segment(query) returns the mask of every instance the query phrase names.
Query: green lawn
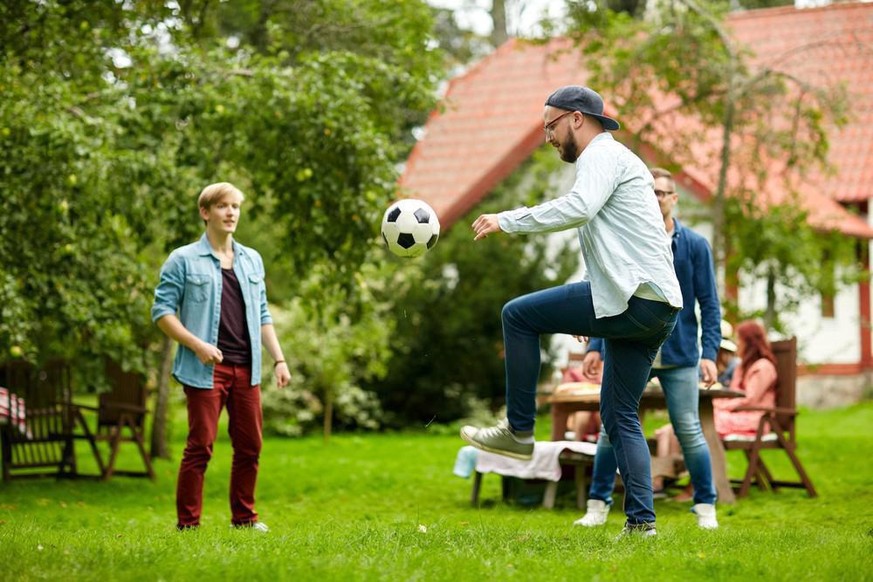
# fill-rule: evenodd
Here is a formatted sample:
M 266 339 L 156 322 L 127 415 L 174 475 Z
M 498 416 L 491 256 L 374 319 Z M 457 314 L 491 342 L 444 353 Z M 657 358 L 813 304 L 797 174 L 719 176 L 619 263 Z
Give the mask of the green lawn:
M 269 439 L 264 443 L 257 505 L 270 534 L 229 529 L 227 499 L 231 447 L 223 432 L 207 475 L 203 524 L 199 531 L 179 533 L 174 530 L 174 484 L 184 434 L 177 425 L 173 461 L 157 460 L 157 481 L 119 477 L 108 483 L 88 481 L 22 480 L 0 486 L 0 580 L 443 580 L 866 580 L 873 578 L 873 401 L 839 411 L 806 412 L 800 417 L 801 457 L 821 496 L 810 500 L 802 490 L 785 490 L 776 494 L 757 492 L 733 506 L 720 505 L 718 531 L 699 531 L 686 503 L 656 501 L 659 535 L 655 540 L 613 540 L 624 522 L 620 511 L 613 511 L 607 526 L 591 530 L 570 526 L 580 513 L 566 496 L 554 511 L 501 503 L 498 476 L 485 476 L 481 509 L 469 506 L 470 482 L 450 473 L 461 439 L 433 427 L 419 433 L 335 436 L 326 447 L 318 437 L 299 440 Z M 741 453 L 728 455 L 734 476 L 742 471 Z M 540 421 L 537 434 L 548 435 L 548 419 Z

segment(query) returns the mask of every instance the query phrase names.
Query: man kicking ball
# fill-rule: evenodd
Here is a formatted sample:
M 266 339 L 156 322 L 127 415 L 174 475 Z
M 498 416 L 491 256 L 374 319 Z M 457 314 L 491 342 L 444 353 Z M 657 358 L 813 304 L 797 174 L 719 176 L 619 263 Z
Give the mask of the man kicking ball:
M 600 410 L 604 428 L 612 443 L 626 490 L 626 532 L 649 536 L 656 535 L 649 450 L 638 417 L 639 404 L 656 352 L 672 331 L 683 303 L 662 218 L 653 189 L 653 178 L 645 163 L 607 131 L 620 129 L 617 121 L 604 115 L 603 101 L 595 91 L 583 86 L 564 86 L 547 97 L 543 115 L 545 137 L 565 161 L 576 165 L 576 181 L 568 193 L 539 205 L 479 216 L 472 225 L 476 242 L 493 233 L 533 233 L 577 229 L 587 273 L 586 280 L 536 292 L 513 299 L 502 310 L 506 375 L 507 419 L 492 428 L 462 427 L 461 437 L 476 448 L 520 459 L 532 458 L 537 384 L 540 370 L 540 334 L 557 333 L 604 338 L 605 349 Z

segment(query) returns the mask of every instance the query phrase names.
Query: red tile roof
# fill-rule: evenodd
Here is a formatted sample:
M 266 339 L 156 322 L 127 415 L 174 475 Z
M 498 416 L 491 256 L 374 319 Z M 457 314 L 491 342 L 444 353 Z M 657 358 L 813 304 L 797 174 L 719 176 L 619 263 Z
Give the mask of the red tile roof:
M 757 64 L 789 73 L 816 85 L 846 84 L 852 112 L 850 124 L 831 136 L 830 160 L 838 171 L 833 177 L 817 176 L 816 188 L 822 193 L 841 202 L 860 202 L 873 198 L 873 4 L 865 2 L 833 5 L 800 10 L 789 7 L 751 11 L 733 14 L 728 22 L 736 39 L 755 50 Z
M 587 74 L 578 51 L 573 51 L 571 43 L 561 38 L 544 45 L 534 45 L 513 38 L 449 85 L 442 107 L 432 113 L 425 127 L 425 135 L 412 150 L 400 183 L 406 195 L 424 199 L 434 207 L 446 228 L 467 212 L 522 163 L 543 143 L 542 112 L 545 99 L 552 90 L 565 84 L 585 84 Z M 840 170 L 835 177 L 816 176 L 817 184 L 800 188 L 812 224 L 862 238 L 873 238 L 873 229 L 862 219 L 851 214 L 835 201 L 856 202 L 873 198 L 873 66 L 873 4 L 840 4 L 824 8 L 801 10 L 786 8 L 751 11 L 730 16 L 729 22 L 738 40 L 756 45 L 760 60 L 777 58 L 782 69 L 797 74 L 809 73 L 850 81 L 855 123 L 832 136 L 832 158 Z M 686 167 L 679 181 L 705 198 L 716 182 L 712 166 L 698 168 Z M 793 42 L 805 45 L 816 42 L 816 48 L 793 54 L 789 51 Z M 832 55 L 838 37 L 842 60 Z M 607 115 L 617 115 L 605 95 Z M 859 44 L 850 46 L 844 39 L 859 39 Z M 772 194 L 771 198 L 778 201 L 780 194 Z

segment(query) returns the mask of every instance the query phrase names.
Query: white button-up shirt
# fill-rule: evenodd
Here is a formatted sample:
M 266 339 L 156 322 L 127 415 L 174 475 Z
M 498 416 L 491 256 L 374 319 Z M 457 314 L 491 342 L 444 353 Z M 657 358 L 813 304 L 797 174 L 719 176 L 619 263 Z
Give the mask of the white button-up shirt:
M 576 161 L 576 180 L 570 192 L 558 198 L 530 208 L 524 207 L 500 213 L 498 217 L 500 228 L 507 233 L 553 232 L 576 227 L 586 267 L 586 279 L 590 280 L 595 316 L 601 318 L 622 314 L 627 308 L 629 298 L 635 294 L 648 298 L 658 297 L 676 308 L 683 307 L 681 291 L 674 271 L 669 240 L 665 235 L 664 223 L 653 189 L 654 181 L 649 170 L 639 157 L 614 139 L 610 133 L 602 132 L 590 142 Z

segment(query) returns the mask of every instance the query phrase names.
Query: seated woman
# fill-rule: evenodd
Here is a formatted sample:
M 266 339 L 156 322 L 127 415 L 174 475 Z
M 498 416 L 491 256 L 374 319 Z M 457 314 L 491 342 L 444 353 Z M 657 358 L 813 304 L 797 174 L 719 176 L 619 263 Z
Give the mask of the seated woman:
M 762 412 L 735 410 L 747 406 L 770 407 L 775 406 L 776 360 L 766 336 L 766 331 L 759 323 L 750 320 L 742 323 L 736 328 L 737 346 L 728 339 L 723 339 L 719 352 L 718 367 L 720 378 L 729 364 L 734 351 L 739 353 L 739 362 L 732 374 L 729 387 L 733 390 L 744 392 L 745 397 L 713 399 L 715 429 L 721 439 L 755 437 Z M 657 494 L 663 492 L 664 476 L 656 472 L 656 468 L 670 465 L 669 460 L 681 455 L 681 449 L 670 424 L 655 430 L 657 452 L 653 460 L 653 486 Z M 676 499 L 690 498 L 690 492 L 686 491 Z
M 747 406 L 768 407 L 775 406 L 775 390 L 777 378 L 776 360 L 764 329 L 760 324 L 754 321 L 745 321 L 736 328 L 737 341 L 740 361 L 731 381 L 730 388 L 746 393 L 744 397 L 717 399 L 713 401 L 715 428 L 722 440 L 734 436 L 749 437 L 755 436 L 763 412 L 736 410 Z

